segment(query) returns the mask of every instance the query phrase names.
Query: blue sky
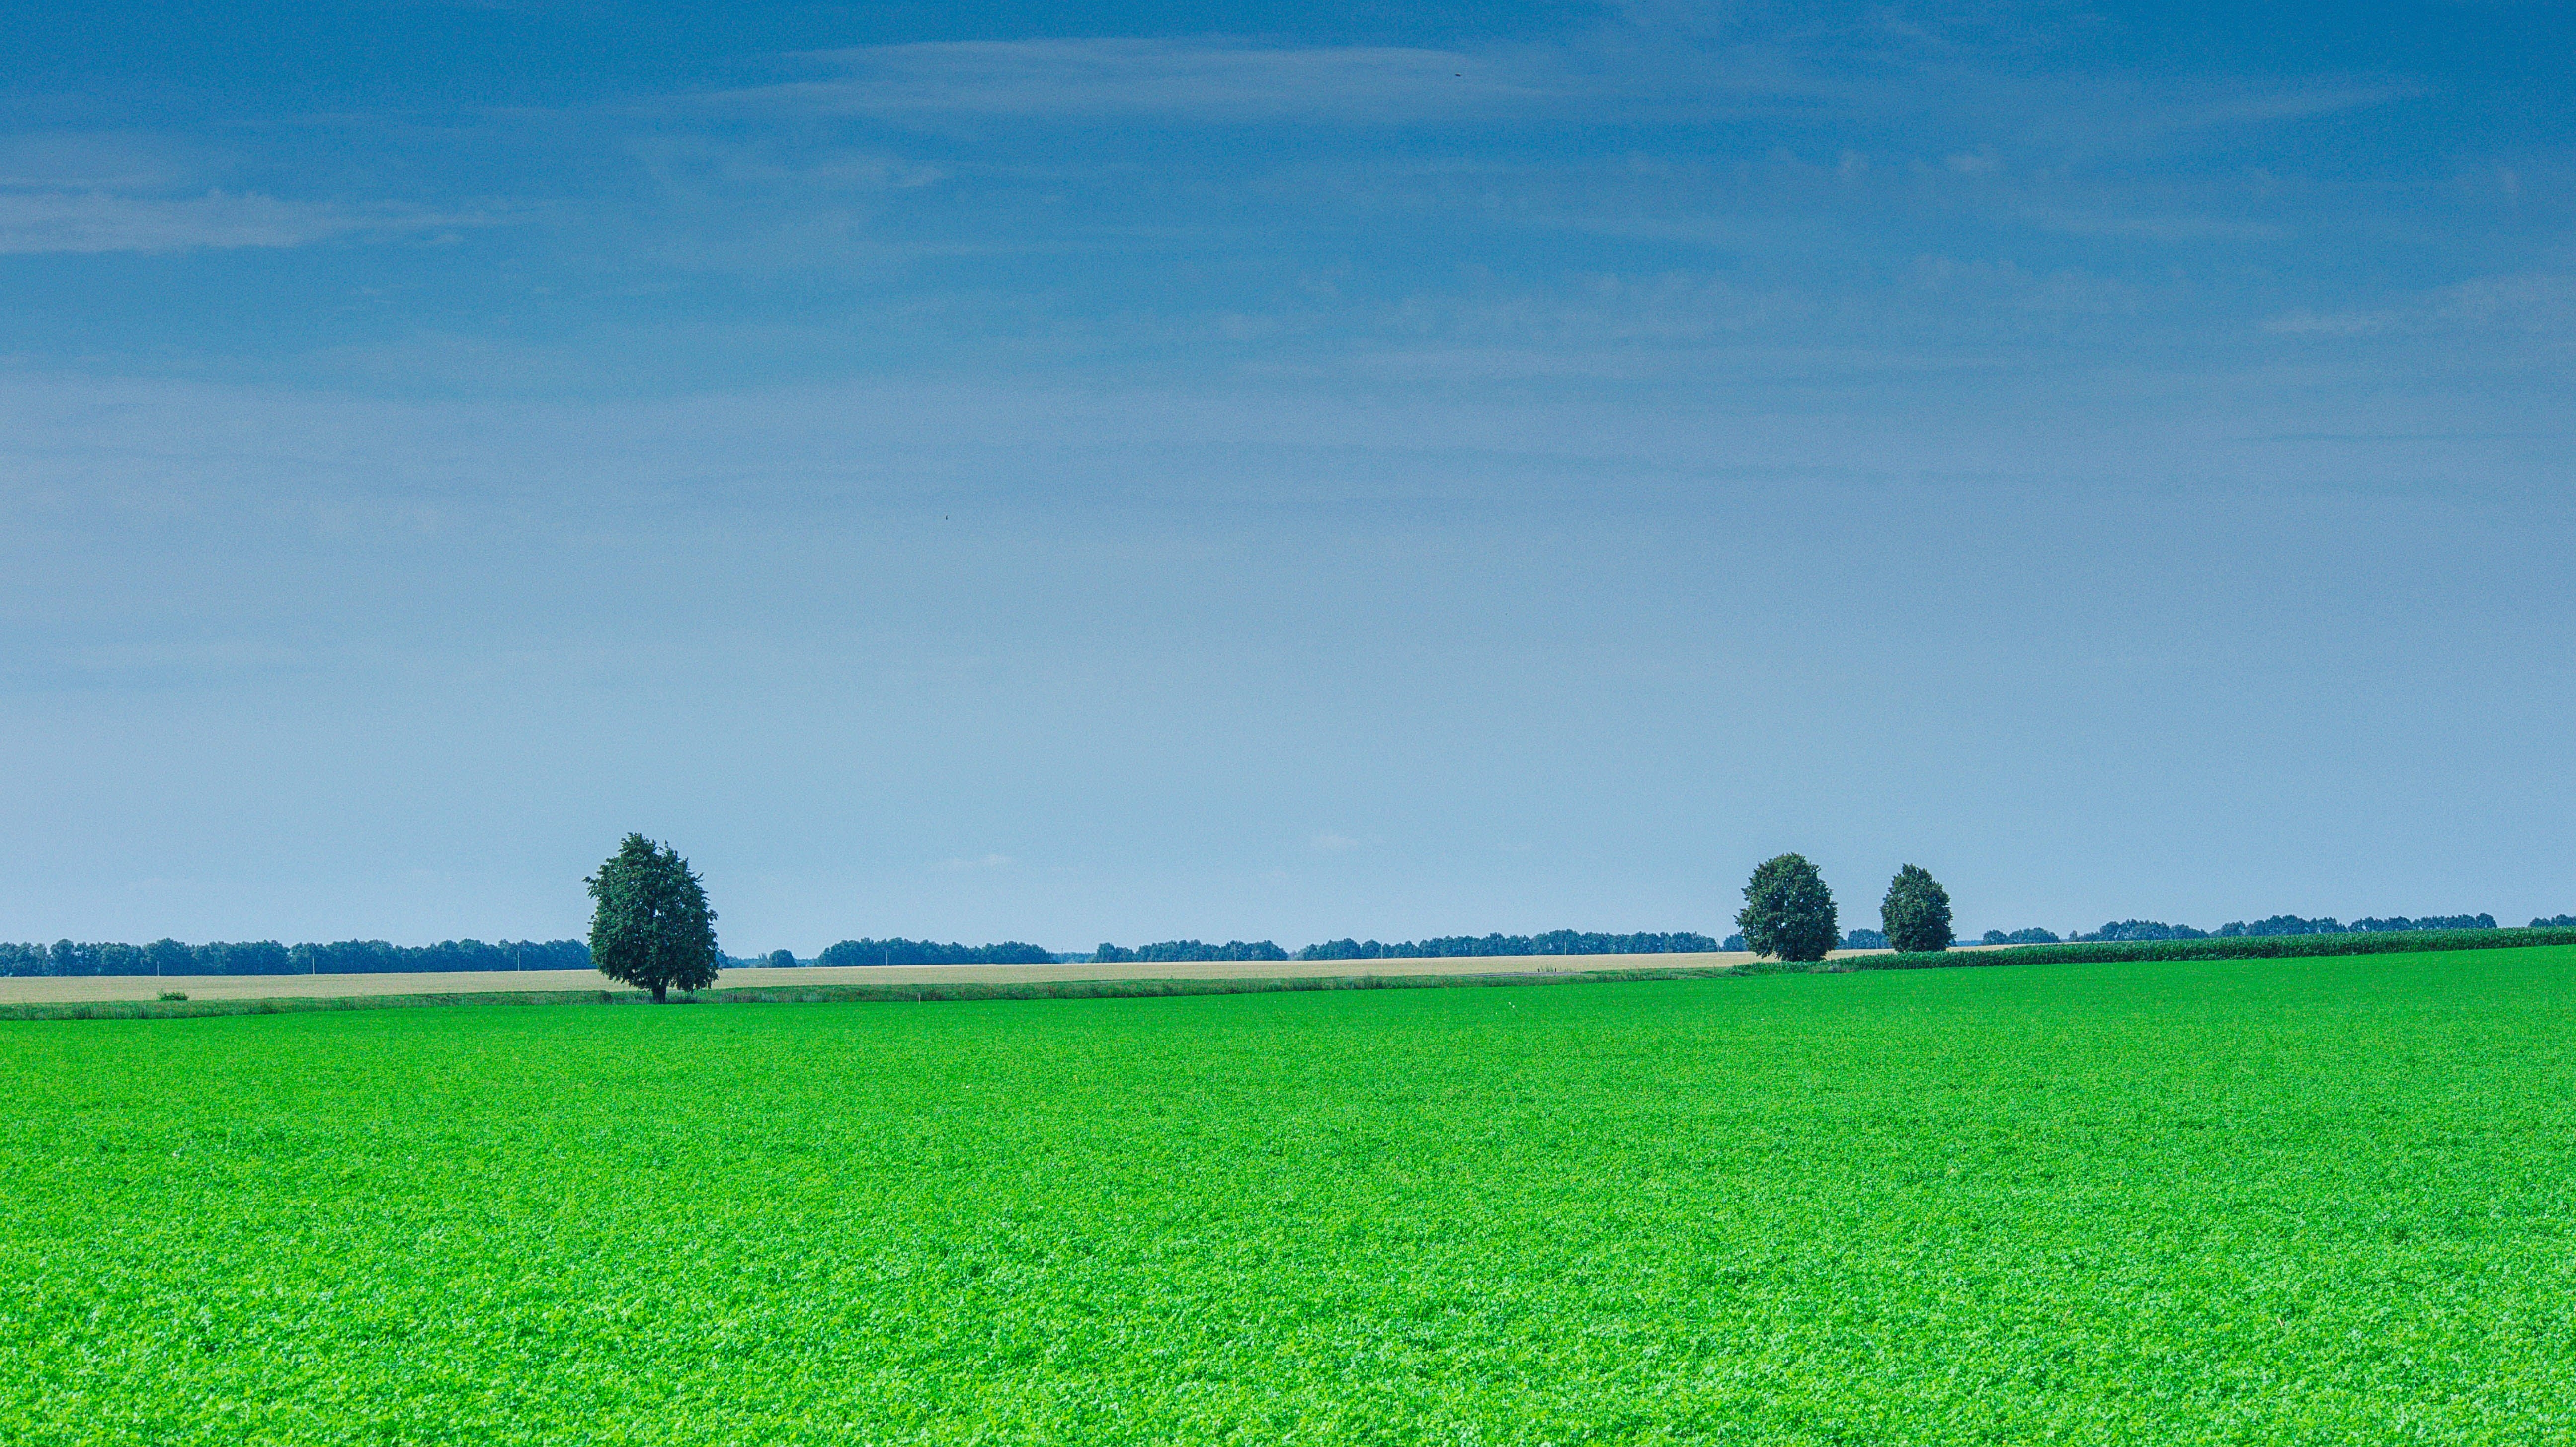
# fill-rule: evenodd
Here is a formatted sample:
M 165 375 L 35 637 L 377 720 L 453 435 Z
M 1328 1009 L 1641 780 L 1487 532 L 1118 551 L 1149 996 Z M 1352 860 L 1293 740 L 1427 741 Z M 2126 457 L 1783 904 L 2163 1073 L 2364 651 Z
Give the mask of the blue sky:
M 0 892 L 0 938 L 558 936 L 582 928 L 580 879 L 628 828 L 672 840 L 704 870 L 737 953 L 873 933 L 1049 943 L 1579 928 L 1724 930 L 1752 864 L 1786 848 L 1816 857 L 1858 924 L 1901 861 L 1943 877 L 1968 929 L 2309 914 L 2576 911 L 2571 458 L 2576 458 L 2576 30 L 2563 6 L 688 7 L 427 4 L 19 8 L 0 25 Z

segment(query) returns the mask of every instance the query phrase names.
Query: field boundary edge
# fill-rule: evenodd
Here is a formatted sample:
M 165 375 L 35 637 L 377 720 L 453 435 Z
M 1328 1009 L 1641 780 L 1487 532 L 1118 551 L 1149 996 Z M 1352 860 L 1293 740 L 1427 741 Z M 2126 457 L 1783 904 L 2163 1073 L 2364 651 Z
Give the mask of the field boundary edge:
M 1719 966 L 1569 971 L 1197 979 L 1191 978 L 981 982 L 719 986 L 680 998 L 683 1004 L 908 1003 L 1171 997 L 1366 989 L 1410 989 L 1616 983 L 1938 968 L 1985 968 L 2044 964 L 2300 958 L 2504 948 L 2533 948 L 2576 944 L 2576 929 L 2523 929 L 2062 944 L 1933 953 L 1856 955 L 1819 962 L 1763 960 Z M 0 1003 L 0 1021 L 178 1018 L 475 1005 L 618 1005 L 650 1002 L 647 993 L 623 987 L 545 991 L 433 992 L 407 994 L 188 1000 L 36 1001 Z

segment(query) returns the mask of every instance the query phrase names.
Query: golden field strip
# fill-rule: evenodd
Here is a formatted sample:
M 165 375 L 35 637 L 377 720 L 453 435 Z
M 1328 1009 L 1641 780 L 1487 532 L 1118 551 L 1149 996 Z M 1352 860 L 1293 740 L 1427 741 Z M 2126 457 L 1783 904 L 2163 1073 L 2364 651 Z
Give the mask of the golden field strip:
M 1086 981 L 1295 979 L 1418 976 L 1569 974 L 1611 970 L 1732 968 L 1756 959 L 1748 952 L 1505 956 L 1323 961 L 1177 962 L 890 966 L 728 969 L 719 977 L 719 988 L 779 988 L 836 985 L 1000 984 Z M 192 1001 L 619 989 L 594 971 L 558 970 L 317 975 L 28 977 L 0 978 L 0 1004 L 152 1000 L 164 991 L 183 991 Z

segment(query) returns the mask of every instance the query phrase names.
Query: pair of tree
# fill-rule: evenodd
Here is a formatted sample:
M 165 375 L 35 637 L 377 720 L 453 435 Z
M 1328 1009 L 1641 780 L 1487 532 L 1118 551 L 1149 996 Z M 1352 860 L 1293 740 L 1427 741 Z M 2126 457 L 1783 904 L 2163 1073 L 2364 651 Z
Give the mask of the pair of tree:
M 656 1003 L 664 1002 L 671 987 L 693 992 L 714 983 L 722 960 L 712 926 L 717 914 L 709 907 L 700 878 L 672 848 L 631 832 L 597 874 L 585 880 L 595 904 L 589 943 L 592 960 L 601 973 L 629 985 L 649 989 Z
M 1820 961 L 1841 939 L 1833 896 L 1813 863 L 1792 852 L 1773 858 L 1758 866 L 1744 890 L 1746 905 L 1735 919 L 1750 950 L 1790 961 Z M 1892 947 L 1901 952 L 1936 952 L 1948 949 L 1953 941 L 1950 904 L 1946 892 L 1928 872 L 1908 863 L 1892 879 L 1881 909 L 1883 929 Z

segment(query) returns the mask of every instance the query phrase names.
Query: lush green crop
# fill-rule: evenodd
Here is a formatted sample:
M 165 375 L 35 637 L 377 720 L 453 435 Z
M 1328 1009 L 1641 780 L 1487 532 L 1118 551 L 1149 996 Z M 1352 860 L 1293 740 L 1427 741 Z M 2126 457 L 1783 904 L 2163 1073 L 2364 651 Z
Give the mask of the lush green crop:
M 1873 973 L 1493 990 L 1356 991 L 1017 1003 L 359 1011 L 228 1018 L 0 1023 L 0 1439 L 15 1443 L 474 1442 L 2549 1442 L 2576 1431 L 2576 948 Z

